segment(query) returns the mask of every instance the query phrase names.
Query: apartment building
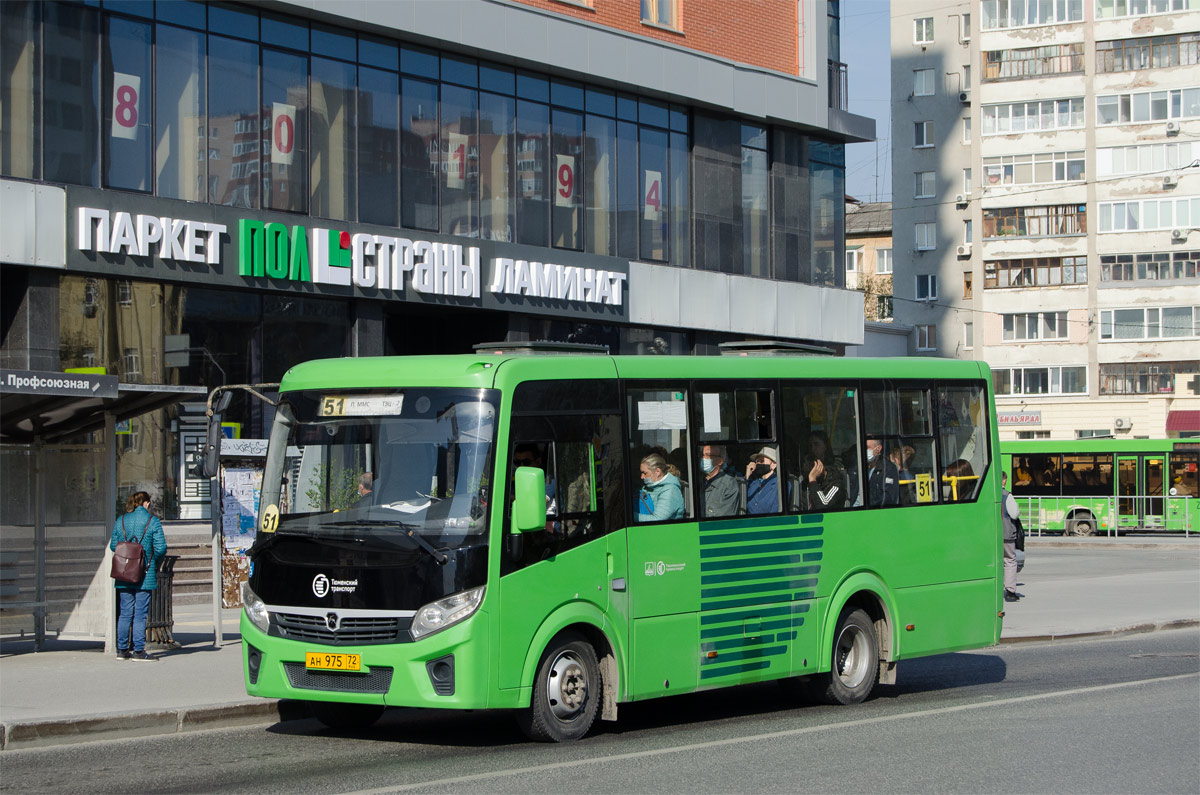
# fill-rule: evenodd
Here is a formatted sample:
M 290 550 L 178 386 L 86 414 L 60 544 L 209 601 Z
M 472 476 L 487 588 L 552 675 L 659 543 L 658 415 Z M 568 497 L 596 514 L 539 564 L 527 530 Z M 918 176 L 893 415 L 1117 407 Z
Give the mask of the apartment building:
M 892 28 L 894 301 L 896 321 L 913 327 L 912 354 L 980 359 L 992 366 L 1002 438 L 1152 437 L 1200 435 L 1200 107 L 1200 0 L 973 0 L 950 6 L 929 0 L 893 4 Z

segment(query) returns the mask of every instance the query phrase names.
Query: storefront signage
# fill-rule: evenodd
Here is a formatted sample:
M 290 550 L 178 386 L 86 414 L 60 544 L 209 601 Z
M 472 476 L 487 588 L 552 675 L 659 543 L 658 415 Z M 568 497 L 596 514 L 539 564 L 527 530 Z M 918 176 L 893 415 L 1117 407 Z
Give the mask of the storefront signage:
M 330 296 L 349 290 L 360 296 L 427 302 L 436 296 L 496 309 L 519 307 L 540 314 L 625 315 L 628 273 L 615 258 L 484 239 L 471 240 L 431 234 L 423 239 L 401 230 L 356 225 L 342 229 L 295 224 L 286 216 L 264 211 L 259 217 L 238 217 L 239 210 L 225 206 L 188 204 L 144 197 L 122 197 L 121 205 L 104 207 L 114 194 L 74 187 L 67 192 L 78 200 L 70 203 L 76 232 L 74 250 L 83 254 L 67 267 L 90 272 L 125 274 L 134 263 L 140 276 L 206 284 L 311 291 L 314 286 L 334 288 L 319 291 Z M 559 165 L 559 198 L 575 201 L 575 161 L 564 157 Z M 282 106 L 273 114 L 279 130 L 271 145 L 289 145 L 290 109 Z M 566 257 L 571 263 L 538 261 L 546 255 Z
M 159 259 L 197 263 L 218 264 L 220 255 L 220 236 L 226 232 L 226 225 L 143 214 L 134 215 L 128 212 L 79 207 L 77 223 L 77 246 L 78 250 L 146 257 L 155 253 L 155 243 Z
M 997 416 L 998 424 L 1002 426 L 1017 426 L 1040 425 L 1042 420 L 1040 411 L 1028 411 L 1002 412 L 998 411 Z

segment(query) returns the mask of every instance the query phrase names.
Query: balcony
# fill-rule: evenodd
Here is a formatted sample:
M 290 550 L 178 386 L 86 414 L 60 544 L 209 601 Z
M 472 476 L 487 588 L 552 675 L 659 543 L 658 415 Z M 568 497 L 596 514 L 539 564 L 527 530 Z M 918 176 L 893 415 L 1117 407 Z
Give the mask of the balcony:
M 848 93 L 847 64 L 830 60 L 828 64 L 828 99 L 829 107 L 844 111 L 848 111 Z

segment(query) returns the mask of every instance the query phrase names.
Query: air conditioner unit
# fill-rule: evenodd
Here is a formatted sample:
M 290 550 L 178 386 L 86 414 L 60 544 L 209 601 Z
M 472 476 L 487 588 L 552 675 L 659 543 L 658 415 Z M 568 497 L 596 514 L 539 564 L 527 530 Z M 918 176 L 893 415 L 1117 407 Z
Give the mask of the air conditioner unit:
M 957 255 L 960 257 L 969 257 L 971 254 L 972 244 L 967 243 L 957 246 Z
M 1171 230 L 1171 239 L 1174 241 L 1181 242 L 1187 239 L 1189 230 L 1181 228 L 1177 228 Z
M 1132 427 L 1132 420 L 1129 418 L 1114 418 L 1113 423 L 1114 429 L 1119 430 L 1126 430 Z
M 1168 121 L 1166 124 L 1166 133 L 1169 135 L 1177 135 L 1180 131 L 1180 126 L 1179 122 L 1175 121 Z
M 959 101 L 964 104 L 970 104 L 970 92 L 966 91 L 959 92 Z
M 1169 175 L 1164 175 L 1162 184 L 1164 189 L 1172 188 L 1178 186 L 1178 179 L 1175 175 L 1167 174 Z
M 966 194 L 957 194 L 955 197 L 955 205 L 966 205 L 969 200 L 969 196 Z

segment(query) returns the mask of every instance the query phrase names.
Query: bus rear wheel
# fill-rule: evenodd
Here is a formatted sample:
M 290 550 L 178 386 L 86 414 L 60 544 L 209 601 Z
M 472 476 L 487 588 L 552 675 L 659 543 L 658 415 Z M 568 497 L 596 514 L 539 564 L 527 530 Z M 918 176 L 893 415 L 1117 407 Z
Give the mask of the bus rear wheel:
M 384 705 L 339 703 L 333 702 L 309 702 L 309 709 L 312 716 L 329 728 L 341 730 L 366 728 L 374 724 L 383 713 L 385 709 Z
M 564 633 L 556 638 L 544 652 L 536 674 L 530 706 L 518 714 L 518 722 L 523 732 L 532 740 L 543 742 L 561 742 L 582 739 L 590 729 L 597 715 L 602 685 L 596 654 L 592 646 L 580 634 Z
M 805 683 L 805 692 L 809 699 L 821 703 L 843 705 L 860 703 L 869 696 L 878 679 L 879 661 L 878 643 L 873 622 L 864 610 L 848 606 L 842 611 L 835 631 L 830 672 L 810 677 Z
M 1095 532 L 1095 522 L 1093 518 L 1090 514 L 1078 514 L 1069 522 L 1068 526 L 1070 533 L 1075 536 L 1092 536 Z

